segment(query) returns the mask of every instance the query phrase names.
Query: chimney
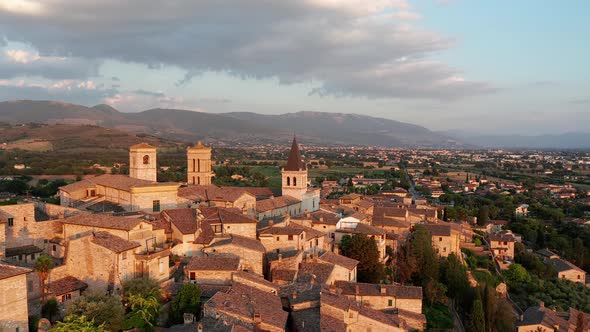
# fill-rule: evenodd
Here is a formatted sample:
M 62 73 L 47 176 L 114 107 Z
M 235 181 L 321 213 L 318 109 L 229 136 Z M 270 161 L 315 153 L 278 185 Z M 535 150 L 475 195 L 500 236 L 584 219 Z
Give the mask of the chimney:
M 201 324 L 200 322 L 197 326 L 197 332 L 202 332 L 204 331 L 203 326 L 202 322 Z
M 539 306 L 540 308 L 544 308 L 544 301 L 539 301 Z
M 282 262 L 282 254 L 279 253 L 278 256 L 278 262 Z
M 310 261 L 311 261 L 309 256 L 308 253 L 305 253 L 305 261 L 306 263 L 310 263 Z
M 355 286 L 355 293 L 356 295 L 360 295 L 360 288 L 358 284 L 356 285 Z
M 311 218 L 311 214 L 308 212 L 306 212 L 305 217 L 306 215 L 306 219 L 310 219 Z
M 330 284 L 329 289 L 330 293 L 331 293 L 335 294 L 336 292 L 336 288 L 334 284 Z
M 324 217 L 322 216 L 320 216 L 319 219 L 320 222 L 323 222 L 324 221 Z
M 383 285 L 380 285 L 380 293 L 383 295 L 387 294 L 386 293 L 386 289 L 385 285 L 381 284 Z
M 292 296 L 293 299 L 297 299 L 297 291 L 293 291 Z
M 270 219 L 268 224 L 269 226 L 273 226 L 274 222 L 272 219 Z
M 313 254 L 313 262 L 316 263 L 317 263 L 318 259 L 318 254 L 319 253 L 315 252 Z

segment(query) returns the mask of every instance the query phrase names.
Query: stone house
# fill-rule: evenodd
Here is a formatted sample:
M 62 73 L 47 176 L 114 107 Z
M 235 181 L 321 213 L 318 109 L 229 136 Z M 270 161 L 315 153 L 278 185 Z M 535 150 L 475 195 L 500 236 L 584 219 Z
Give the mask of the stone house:
M 193 256 L 185 268 L 185 274 L 191 283 L 210 285 L 231 285 L 233 272 L 241 270 L 240 258 L 236 256 L 228 256 L 215 255 L 211 256 Z
M 556 272 L 559 279 L 563 279 L 568 280 L 572 282 L 586 284 L 586 272 L 565 259 L 559 258 L 552 258 L 546 261 L 552 265 Z
M 163 281 L 169 279 L 169 250 L 163 250 L 146 252 L 144 248 L 137 242 L 127 240 L 107 232 L 102 231 L 83 235 L 81 237 L 72 239 L 67 242 L 67 250 L 64 260 L 64 265 L 51 269 L 49 282 L 69 276 L 74 277 L 86 283 L 90 289 L 106 291 L 115 291 L 119 289 L 122 282 L 128 279 L 138 277 L 149 277 L 159 281 Z
M 442 223 L 440 224 L 425 224 L 423 225 L 430 233 L 432 237 L 432 244 L 435 251 L 440 257 L 447 257 L 453 252 L 459 259 L 461 256 L 460 244 L 461 240 L 461 232 L 449 223 Z
M 4 230 L 0 236 L 4 238 L 4 244 L 5 248 L 15 248 L 32 245 L 42 249 L 45 249 L 45 240 L 53 238 L 56 231 L 60 229 L 60 220 L 36 221 L 35 216 L 35 203 L 22 203 L 16 204 L 0 206 L 0 221 L 3 225 Z
M 326 233 L 316 230 L 313 228 L 301 225 L 293 222 L 287 217 L 285 221 L 279 224 L 274 225 L 259 231 L 259 239 L 267 251 L 277 251 L 300 250 L 306 252 L 316 252 L 329 248 L 329 240 Z
M 261 242 L 255 239 L 234 234 L 230 234 L 225 237 L 218 239 L 202 251 L 208 254 L 219 255 L 226 255 L 239 256 L 241 261 L 241 266 L 243 270 L 252 272 L 258 275 L 263 275 L 263 268 L 265 249 Z
M 286 331 L 287 325 L 288 313 L 284 311 L 281 299 L 275 292 L 254 287 L 237 282 L 234 282 L 229 290 L 224 292 L 218 292 L 208 301 L 203 306 L 203 312 L 205 317 L 214 318 L 225 323 L 225 325 L 239 325 L 249 330 L 277 332 L 281 332 Z
M 357 276 L 357 267 L 359 263 L 357 260 L 340 255 L 334 253 L 330 251 L 327 251 L 319 256 L 319 260 L 323 262 L 330 263 L 334 265 L 333 278 L 336 282 L 340 280 L 345 281 L 356 282 Z
M 213 185 L 193 185 L 195 186 L 180 187 L 178 193 L 179 197 L 188 200 L 191 207 L 196 207 L 201 206 L 234 208 L 239 209 L 242 213 L 254 216 L 256 213 L 256 196 L 240 187 L 220 187 Z
M 350 299 L 346 296 L 335 292 L 323 291 L 321 295 L 320 313 L 321 317 L 321 326 L 330 329 L 339 331 L 405 331 L 409 329 L 405 321 L 395 316 L 384 313 L 378 310 L 363 306 Z
M 82 293 L 88 286 L 87 284 L 76 278 L 70 276 L 66 276 L 66 277 L 52 281 L 47 285 L 48 293 L 48 297 L 53 297 L 60 303 L 64 304 L 82 295 Z
M 31 270 L 24 268 L 0 263 L 0 331 L 28 331 L 28 317 L 29 315 L 27 297 L 27 275 Z
M 393 309 L 403 309 L 418 314 L 422 314 L 422 287 L 406 286 L 395 284 L 377 284 L 359 283 L 343 281 L 336 281 L 333 286 L 340 290 L 342 294 L 362 305 L 378 310 Z
M 494 256 L 495 257 L 504 260 L 514 260 L 514 246 L 516 241 L 514 235 L 510 231 L 499 233 L 489 235 L 490 243 L 490 248 Z
M 170 225 L 171 233 L 171 239 L 177 243 L 172 249 L 172 253 L 183 256 L 191 256 L 198 255 L 204 247 L 208 246 L 218 238 L 224 238 L 228 235 L 233 234 L 254 239 L 256 238 L 256 219 L 243 214 L 237 209 L 232 208 L 210 207 L 201 207 L 197 209 L 186 208 L 166 210 L 161 213 L 161 221 Z

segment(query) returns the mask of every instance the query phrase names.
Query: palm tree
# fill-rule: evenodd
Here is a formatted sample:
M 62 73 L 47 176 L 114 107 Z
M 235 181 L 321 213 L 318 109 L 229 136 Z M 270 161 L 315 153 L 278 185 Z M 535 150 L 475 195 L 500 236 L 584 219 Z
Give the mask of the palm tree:
M 45 285 L 49 275 L 50 270 L 53 268 L 54 263 L 52 258 L 46 255 L 41 255 L 36 261 L 34 269 L 37 273 L 41 282 L 42 289 L 42 303 L 45 303 L 46 291 L 46 287 Z

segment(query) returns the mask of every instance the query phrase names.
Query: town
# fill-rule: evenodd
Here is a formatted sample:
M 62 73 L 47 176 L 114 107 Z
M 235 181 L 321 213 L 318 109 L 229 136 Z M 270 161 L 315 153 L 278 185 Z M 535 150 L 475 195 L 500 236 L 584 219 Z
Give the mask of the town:
M 102 331 L 134 330 L 193 331 L 589 331 L 590 322 L 590 153 L 571 151 L 444 150 L 306 145 L 294 137 L 290 145 L 214 146 L 199 142 L 166 155 L 166 165 L 159 160 L 161 147 L 142 142 L 128 147 L 128 158 L 113 164 L 90 164 L 82 176 L 36 175 L 27 163 L 12 162 L 4 164 L 0 185 L 0 331 L 71 330 Z

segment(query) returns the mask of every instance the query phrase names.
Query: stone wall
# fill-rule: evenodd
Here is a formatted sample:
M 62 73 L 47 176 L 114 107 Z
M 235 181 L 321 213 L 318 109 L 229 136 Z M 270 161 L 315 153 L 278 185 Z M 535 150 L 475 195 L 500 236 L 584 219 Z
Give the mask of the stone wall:
M 18 328 L 19 331 L 28 331 L 28 318 L 27 285 L 26 274 L 22 274 L 10 278 L 0 279 L 0 331 L 14 331 Z

